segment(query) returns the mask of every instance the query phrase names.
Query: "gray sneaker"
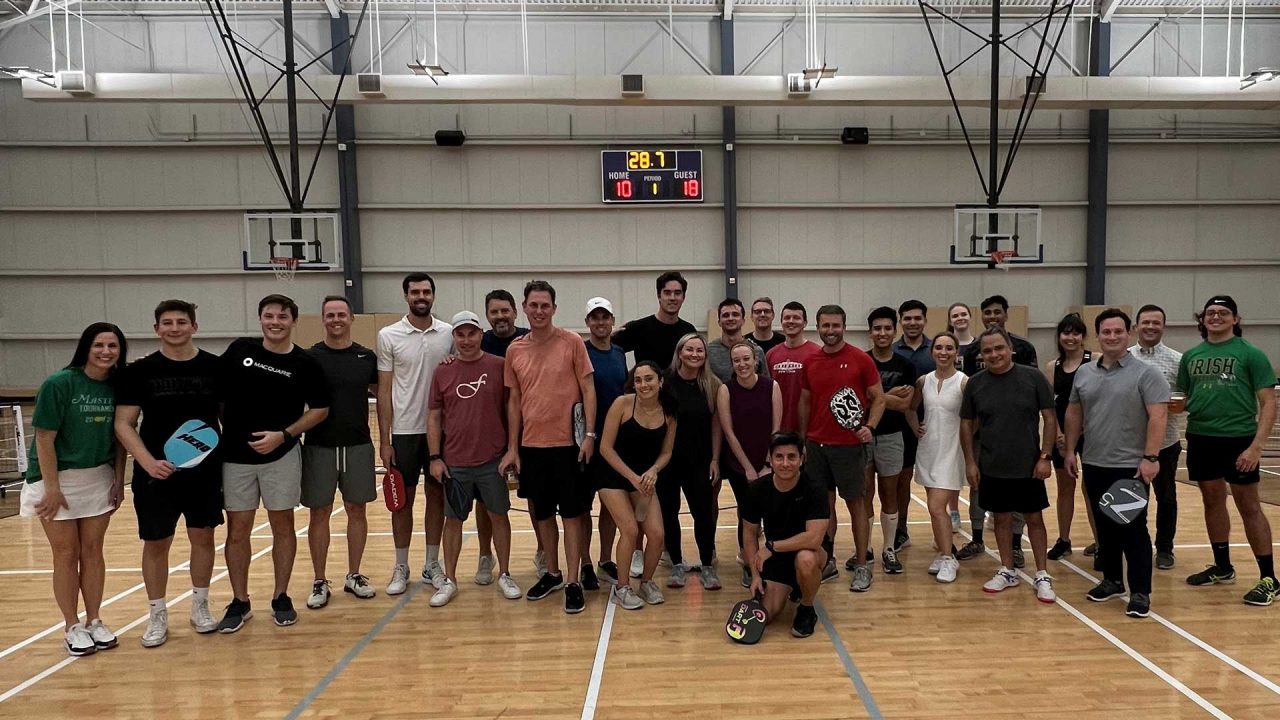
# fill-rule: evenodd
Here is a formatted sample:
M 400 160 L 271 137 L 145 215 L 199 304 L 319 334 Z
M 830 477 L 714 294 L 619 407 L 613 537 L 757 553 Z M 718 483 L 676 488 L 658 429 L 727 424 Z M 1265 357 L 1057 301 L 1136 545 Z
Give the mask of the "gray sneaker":
M 1156 551 L 1156 568 L 1163 570 L 1172 569 L 1175 565 L 1175 554 L 1171 551 Z
M 722 587 L 721 582 L 715 569 L 713 566 L 708 565 L 701 568 L 700 579 L 704 589 L 709 591 L 720 590 Z
M 828 561 L 824 567 L 821 576 L 821 582 L 824 583 L 828 582 L 837 578 L 839 574 L 835 562 L 833 558 L 829 558 Z
M 673 566 L 667 583 L 667 587 L 672 588 L 683 588 L 686 583 L 686 568 L 682 563 Z
M 639 597 L 646 603 L 651 605 L 655 605 L 664 603 L 665 599 L 658 587 L 652 580 L 648 580 L 641 583 L 638 593 Z
M 644 601 L 641 600 L 629 585 L 619 585 L 614 588 L 613 599 L 616 604 L 627 610 L 637 610 L 644 607 Z
M 869 567 L 864 564 L 855 566 L 850 586 L 850 591 L 857 592 L 865 592 L 869 590 L 872 583 L 872 574 Z

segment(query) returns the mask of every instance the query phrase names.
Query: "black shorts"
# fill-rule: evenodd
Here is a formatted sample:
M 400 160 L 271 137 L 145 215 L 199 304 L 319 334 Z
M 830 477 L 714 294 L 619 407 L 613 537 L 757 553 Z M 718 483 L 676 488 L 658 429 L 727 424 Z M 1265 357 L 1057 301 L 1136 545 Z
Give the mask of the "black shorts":
M 1236 469 L 1235 465 L 1238 458 L 1253 442 L 1254 436 L 1224 437 L 1186 433 L 1187 466 L 1189 479 L 1196 482 L 1224 480 L 1230 484 L 1243 485 L 1260 483 L 1260 471 L 1256 468 L 1250 472 L 1242 472 Z
M 224 523 L 221 463 L 207 461 L 198 468 L 179 470 L 164 480 L 153 479 L 135 463 L 132 485 L 133 503 L 137 517 L 139 537 L 146 542 L 164 540 L 174 536 L 179 516 L 184 517 L 187 528 L 214 528 Z
M 395 466 L 401 473 L 406 487 L 417 487 L 420 477 L 424 476 L 428 477 L 429 462 L 428 458 L 429 454 L 427 439 L 425 434 L 410 434 L 396 435 L 392 434 L 391 439 L 392 447 L 395 457 Z
M 591 478 L 580 468 L 577 457 L 579 450 L 573 446 L 548 448 L 521 447 L 519 452 L 521 467 L 519 478 L 521 496 L 531 501 L 533 508 L 533 520 L 538 521 L 550 519 L 558 513 L 562 518 L 575 518 L 588 511 L 594 494 Z
M 1027 513 L 1040 512 L 1050 506 L 1044 481 L 1032 478 L 1016 479 L 994 478 L 983 474 L 980 479 L 979 496 L 982 507 L 986 510 L 995 513 Z
M 919 439 L 908 427 L 902 431 L 903 445 L 903 460 L 902 465 L 903 469 L 911 468 L 915 466 Z
M 798 600 L 799 585 L 796 570 L 796 562 L 797 552 L 775 552 L 764 562 L 761 572 L 761 578 L 767 582 L 774 582 L 788 586 L 793 590 L 792 600 Z M 822 557 L 820 565 L 825 564 L 826 558 Z
M 1061 453 L 1055 444 L 1051 452 L 1051 456 L 1052 466 L 1056 469 L 1065 469 L 1065 458 Z M 1078 455 L 1082 455 L 1084 447 L 1084 438 L 1082 437 L 1078 440 L 1076 449 Z
M 601 490 L 609 489 L 630 492 L 638 491 L 634 485 L 620 474 L 597 452 L 587 466 L 587 471 L 592 487 Z

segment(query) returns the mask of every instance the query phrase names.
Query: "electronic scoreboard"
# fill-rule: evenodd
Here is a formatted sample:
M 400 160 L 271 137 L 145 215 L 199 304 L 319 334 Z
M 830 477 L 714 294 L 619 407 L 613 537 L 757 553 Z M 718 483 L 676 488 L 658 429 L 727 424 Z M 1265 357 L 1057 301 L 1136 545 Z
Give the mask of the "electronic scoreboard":
M 702 203 L 704 198 L 702 175 L 702 150 L 634 149 L 630 150 L 606 150 L 601 152 L 602 184 L 602 202 L 607 203 Z

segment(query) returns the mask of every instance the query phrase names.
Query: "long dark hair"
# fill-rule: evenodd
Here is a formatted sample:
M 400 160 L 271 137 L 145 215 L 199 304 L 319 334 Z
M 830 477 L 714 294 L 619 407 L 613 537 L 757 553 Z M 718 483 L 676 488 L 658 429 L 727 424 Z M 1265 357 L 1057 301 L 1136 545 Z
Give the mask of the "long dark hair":
M 1057 325 L 1055 333 L 1055 342 L 1058 352 L 1058 358 L 1059 362 L 1065 361 L 1066 357 L 1066 353 L 1060 342 L 1060 335 L 1064 332 L 1075 332 L 1081 335 L 1082 339 L 1087 336 L 1087 328 L 1081 316 L 1077 313 L 1070 313 L 1063 317 Z
M 645 360 L 638 363 L 629 372 L 627 376 L 626 390 L 627 394 L 635 394 L 635 376 L 637 371 L 642 368 L 650 368 L 657 376 L 661 384 L 657 397 L 659 404 L 665 415 L 674 416 L 678 408 L 678 401 L 672 393 L 667 382 L 667 376 L 657 363 L 651 360 Z
M 71 361 L 66 368 L 82 369 L 87 365 L 90 352 L 95 339 L 99 334 L 109 332 L 115 335 L 119 344 L 119 355 L 115 365 L 109 371 L 107 380 L 111 380 L 118 370 L 124 367 L 127 361 L 127 341 L 123 333 L 118 326 L 105 322 L 96 322 L 85 328 L 80 337 Z

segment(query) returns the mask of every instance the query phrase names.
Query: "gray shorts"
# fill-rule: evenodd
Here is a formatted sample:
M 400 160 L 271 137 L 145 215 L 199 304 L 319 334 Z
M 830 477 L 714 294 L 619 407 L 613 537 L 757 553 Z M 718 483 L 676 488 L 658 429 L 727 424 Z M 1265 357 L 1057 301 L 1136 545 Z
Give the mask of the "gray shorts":
M 900 474 L 903 468 L 904 452 L 904 444 L 902 432 L 898 432 L 873 437 L 872 445 L 872 457 L 875 472 L 882 477 L 890 477 Z
M 300 447 L 296 445 L 279 459 L 265 464 L 243 464 L 224 462 L 222 468 L 224 508 L 229 512 L 257 510 L 260 502 L 269 511 L 293 510 L 300 502 L 302 465 Z
M 807 440 L 806 449 L 805 470 L 810 478 L 825 485 L 828 491 L 837 491 L 842 499 L 849 500 L 865 497 L 864 469 L 866 465 L 867 446 L 862 444 L 854 445 L 823 445 Z
M 376 499 L 376 487 L 373 444 L 342 447 L 329 447 L 314 445 L 304 445 L 302 451 L 302 470 L 301 503 L 311 509 L 327 507 L 334 503 L 336 489 L 341 488 L 343 502 L 354 504 L 366 504 Z
M 449 467 L 449 471 L 453 479 L 459 482 L 463 492 L 465 511 L 460 516 L 454 512 L 450 502 L 445 503 L 444 513 L 446 517 L 465 521 L 470 513 L 474 499 L 478 496 L 488 511 L 498 515 L 505 515 L 510 510 L 510 494 L 505 480 L 498 472 L 500 457 L 486 464 L 474 467 Z

